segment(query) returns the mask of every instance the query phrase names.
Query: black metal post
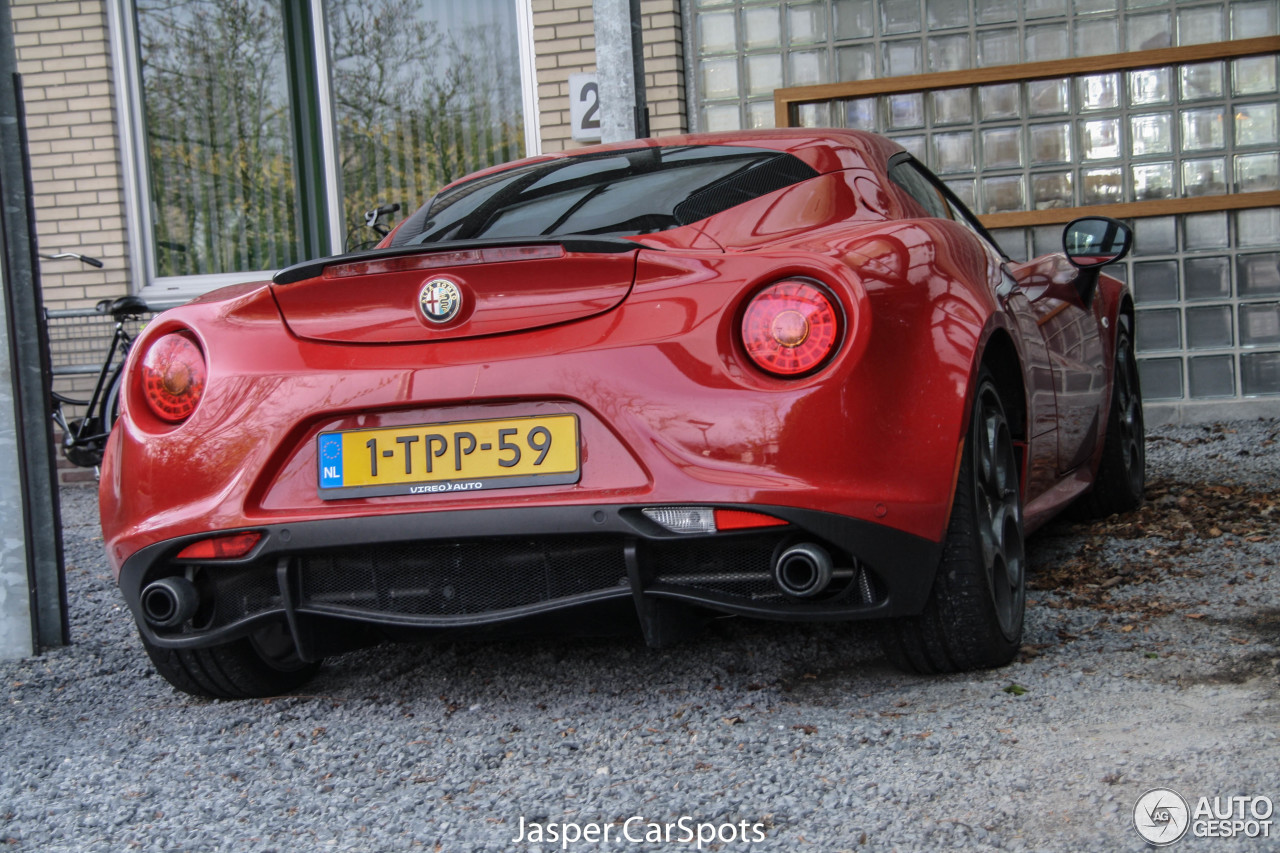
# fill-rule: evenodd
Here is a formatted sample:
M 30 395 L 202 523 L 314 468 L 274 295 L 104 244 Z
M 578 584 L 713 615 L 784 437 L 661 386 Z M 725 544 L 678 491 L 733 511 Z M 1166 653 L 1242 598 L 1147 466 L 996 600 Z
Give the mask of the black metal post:
M 0 4 L 0 244 L 17 435 L 17 465 L 22 491 L 25 550 L 31 594 L 31 607 L 36 649 L 69 643 L 66 592 L 61 536 L 61 523 L 51 413 L 49 354 L 36 256 L 34 204 L 22 101 L 9 3 Z
M 650 136 L 649 117 L 647 103 L 647 91 L 644 62 L 643 31 L 641 9 L 641 0 L 630 0 L 629 6 L 632 49 L 635 103 L 635 138 L 646 138 Z

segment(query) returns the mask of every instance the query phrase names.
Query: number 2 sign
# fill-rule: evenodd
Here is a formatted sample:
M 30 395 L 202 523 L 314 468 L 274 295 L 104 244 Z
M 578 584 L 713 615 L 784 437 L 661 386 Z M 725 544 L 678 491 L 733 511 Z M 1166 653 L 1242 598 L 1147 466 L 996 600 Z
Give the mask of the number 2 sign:
M 570 109 L 572 128 L 571 139 L 584 142 L 597 142 L 601 140 L 600 101 L 598 79 L 595 73 L 580 73 L 569 75 L 570 100 Z

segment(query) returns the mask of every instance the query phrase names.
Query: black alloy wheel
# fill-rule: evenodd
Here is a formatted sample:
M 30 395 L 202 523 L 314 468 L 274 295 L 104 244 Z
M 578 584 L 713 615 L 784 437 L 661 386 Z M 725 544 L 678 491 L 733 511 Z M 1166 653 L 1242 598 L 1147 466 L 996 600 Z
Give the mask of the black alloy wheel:
M 1145 428 L 1138 370 L 1128 316 L 1121 316 L 1117 338 L 1111 398 L 1102 459 L 1092 489 L 1082 497 L 1074 508 L 1077 514 L 1089 518 L 1101 518 L 1135 509 L 1141 505 L 1145 489 Z

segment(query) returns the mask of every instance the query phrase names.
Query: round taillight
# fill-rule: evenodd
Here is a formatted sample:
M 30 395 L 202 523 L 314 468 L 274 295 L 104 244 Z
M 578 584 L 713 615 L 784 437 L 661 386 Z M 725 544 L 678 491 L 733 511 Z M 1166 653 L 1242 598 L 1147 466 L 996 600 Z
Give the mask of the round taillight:
M 744 347 L 753 362 L 763 370 L 777 375 L 792 376 L 809 372 L 822 364 L 836 348 L 840 339 L 841 315 L 828 291 L 814 283 L 802 280 L 785 280 L 766 287 L 753 297 L 744 313 L 741 330 Z
M 206 364 L 200 349 L 190 337 L 181 333 L 171 333 L 160 338 L 150 345 L 142 361 L 140 371 L 144 396 L 152 412 L 161 419 L 171 423 L 183 421 L 193 412 L 202 397 L 206 380 Z

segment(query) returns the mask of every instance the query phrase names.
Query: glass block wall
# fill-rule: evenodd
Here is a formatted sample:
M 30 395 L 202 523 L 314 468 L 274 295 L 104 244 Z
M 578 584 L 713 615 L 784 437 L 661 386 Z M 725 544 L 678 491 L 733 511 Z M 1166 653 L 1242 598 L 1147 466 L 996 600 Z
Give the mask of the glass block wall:
M 1178 2 L 1171 0 L 819 0 L 815 2 L 781 2 L 777 0 L 686 0 L 692 82 L 690 126 L 703 131 L 773 126 L 772 92 L 779 88 L 997 66 L 1276 35 L 1280 16 L 1278 0 L 1249 0 Z
M 929 166 L 976 212 L 983 214 L 1280 189 L 1277 119 L 1277 57 L 1267 56 L 1169 66 L 1157 69 L 1107 73 L 899 94 L 801 105 L 799 125 L 864 128 L 891 136 Z
M 1136 232 L 1133 255 L 1109 271 L 1131 283 L 1138 311 L 1136 343 L 1144 398 L 1148 402 L 1201 402 L 1280 395 L 1280 209 L 1263 208 L 1130 220 Z M 1061 249 L 1062 225 L 996 230 L 995 237 L 1008 255 L 1019 259 Z
M 1180 63 L 1159 68 L 835 100 L 798 106 L 797 124 L 871 129 L 894 138 L 940 175 L 975 211 L 986 214 L 1280 189 L 1280 141 L 1277 56 Z M 774 88 L 931 73 L 1276 35 L 1280 30 L 1280 0 L 1177 2 L 1166 0 L 831 0 L 787 3 L 744 0 L 690 0 L 691 126 L 704 131 L 774 126 Z M 1261 209 L 1135 219 L 1136 249 L 1116 273 L 1132 283 L 1139 311 L 1137 343 L 1145 397 L 1150 402 L 1194 402 L 1280 395 L 1280 211 Z M 1061 225 L 998 231 L 1001 246 L 1016 260 L 1060 249 Z

